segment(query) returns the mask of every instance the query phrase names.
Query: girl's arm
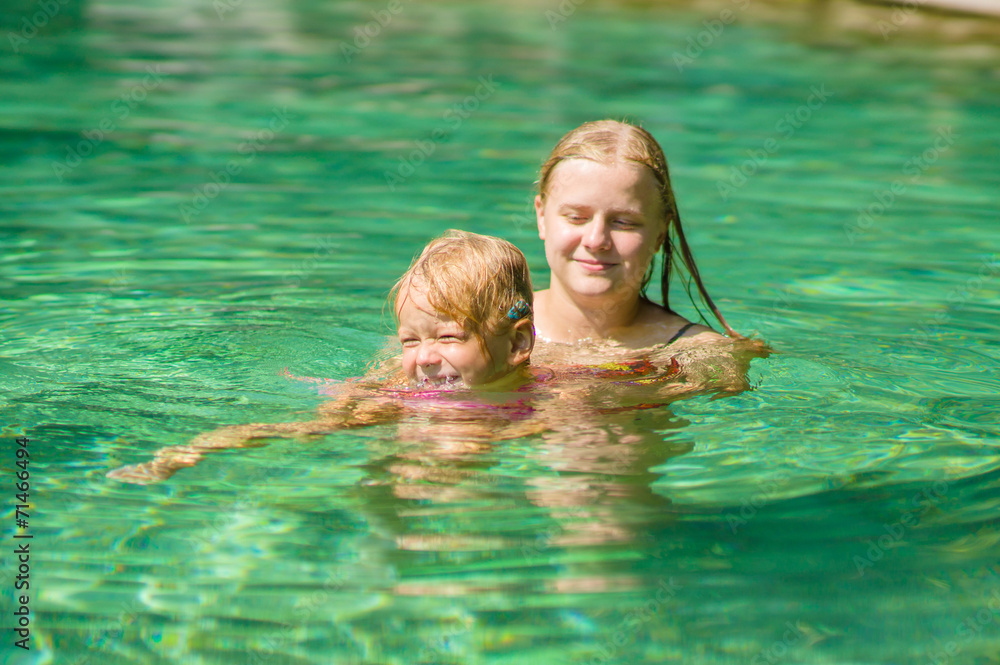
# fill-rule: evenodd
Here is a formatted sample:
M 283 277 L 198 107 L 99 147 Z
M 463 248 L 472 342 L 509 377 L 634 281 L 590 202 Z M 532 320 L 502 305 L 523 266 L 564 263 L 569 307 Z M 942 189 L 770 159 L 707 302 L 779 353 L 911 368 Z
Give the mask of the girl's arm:
M 756 358 L 767 358 L 773 351 L 760 340 L 747 338 L 735 339 L 722 338 L 716 342 L 708 342 L 695 346 L 683 346 L 679 343 L 670 350 L 675 354 L 671 361 L 678 363 L 676 377 L 659 386 L 656 396 L 670 400 L 705 395 L 717 397 L 737 394 L 754 388 L 748 376 L 752 360 Z

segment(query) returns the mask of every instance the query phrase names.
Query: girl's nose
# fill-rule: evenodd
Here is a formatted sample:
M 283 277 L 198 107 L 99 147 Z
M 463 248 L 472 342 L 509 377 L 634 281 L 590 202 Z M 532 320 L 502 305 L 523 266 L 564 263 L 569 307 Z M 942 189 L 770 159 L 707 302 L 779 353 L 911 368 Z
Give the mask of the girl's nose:
M 602 215 L 595 215 L 588 224 L 584 233 L 583 242 L 584 246 L 590 250 L 602 250 L 610 248 L 610 225 Z

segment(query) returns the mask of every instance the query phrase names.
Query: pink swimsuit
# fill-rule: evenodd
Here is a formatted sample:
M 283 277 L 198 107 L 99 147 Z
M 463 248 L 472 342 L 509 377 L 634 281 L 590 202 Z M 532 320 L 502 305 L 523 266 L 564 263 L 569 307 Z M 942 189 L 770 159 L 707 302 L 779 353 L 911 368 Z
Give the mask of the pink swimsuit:
M 488 393 L 480 393 L 480 399 L 470 399 L 470 392 L 466 389 L 450 389 L 376 388 L 378 393 L 397 399 L 420 400 L 421 407 L 441 407 L 447 409 L 501 411 L 513 420 L 521 420 L 529 417 L 535 411 L 526 397 L 504 402 L 490 402 Z M 680 371 L 680 365 L 674 357 L 665 374 L 657 374 L 658 367 L 644 358 L 639 360 L 604 364 L 596 366 L 574 366 L 560 370 L 560 376 L 575 378 L 625 379 L 611 382 L 620 385 L 646 385 L 663 382 L 676 376 Z M 286 368 L 281 374 L 291 379 L 319 385 L 319 394 L 331 396 L 336 395 L 338 387 L 346 381 L 314 377 L 293 376 Z M 515 393 L 532 393 L 540 385 L 556 379 L 556 373 L 546 368 L 530 368 L 533 380 L 516 389 Z M 632 406 L 601 409 L 601 412 L 650 408 L 656 407 L 660 404 L 641 404 Z

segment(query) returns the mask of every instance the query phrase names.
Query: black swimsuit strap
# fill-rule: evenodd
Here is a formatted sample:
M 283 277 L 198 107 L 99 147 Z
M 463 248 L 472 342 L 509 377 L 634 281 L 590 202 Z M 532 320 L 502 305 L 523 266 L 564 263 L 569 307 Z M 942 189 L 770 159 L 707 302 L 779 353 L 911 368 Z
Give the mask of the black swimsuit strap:
M 679 329 L 677 333 L 665 344 L 669 345 L 671 344 L 682 336 L 687 330 L 695 325 L 695 323 L 688 323 Z

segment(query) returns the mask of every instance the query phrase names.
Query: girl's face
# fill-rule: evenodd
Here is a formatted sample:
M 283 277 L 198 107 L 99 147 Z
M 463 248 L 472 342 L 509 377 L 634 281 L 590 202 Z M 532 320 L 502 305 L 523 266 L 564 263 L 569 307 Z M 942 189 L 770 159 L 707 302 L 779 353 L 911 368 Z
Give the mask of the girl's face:
M 666 237 L 666 221 L 656 180 L 650 169 L 644 166 L 618 162 L 608 165 L 581 158 L 563 160 L 553 170 L 545 196 L 536 196 L 535 205 L 540 239 L 545 240 L 545 250 L 552 277 L 552 287 L 579 297 L 597 297 L 613 294 L 628 298 L 638 293 L 647 268 Z
M 403 303 L 397 312 L 399 323 L 398 334 L 402 349 L 402 365 L 408 379 L 422 384 L 443 385 L 460 381 L 467 386 L 483 385 L 497 380 L 507 375 L 512 367 L 528 357 L 512 357 L 510 334 L 485 339 L 489 354 L 485 353 L 479 339 L 466 331 L 459 323 L 435 311 L 426 298 L 418 289 L 411 287 L 399 296 Z

